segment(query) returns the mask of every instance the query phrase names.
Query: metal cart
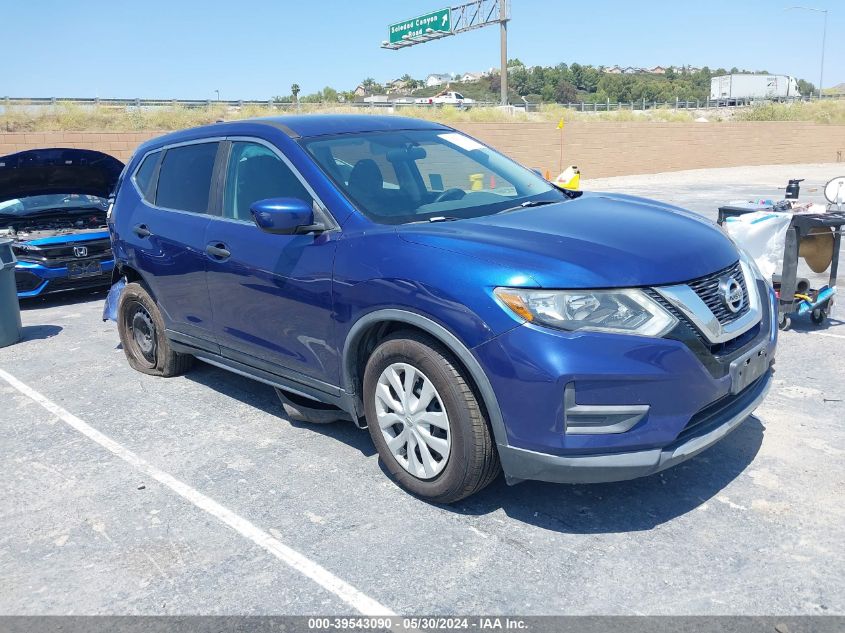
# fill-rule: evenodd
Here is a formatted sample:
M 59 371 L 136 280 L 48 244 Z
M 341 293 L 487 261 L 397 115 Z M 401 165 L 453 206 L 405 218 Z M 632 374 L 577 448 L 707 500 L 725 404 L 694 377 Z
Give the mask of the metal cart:
M 845 211 L 831 211 L 826 213 L 816 214 L 795 214 L 786 235 L 784 251 L 784 257 L 779 294 L 778 324 L 783 331 L 791 327 L 791 315 L 810 313 L 812 321 L 818 325 L 824 323 L 827 317 L 831 302 L 836 292 L 837 275 L 843 225 L 845 225 Z M 801 239 L 807 236 L 813 228 L 826 227 L 834 229 L 833 253 L 830 269 L 828 286 L 818 289 L 809 289 L 806 294 L 810 298 L 796 297 L 798 254 Z
M 791 325 L 793 315 L 809 313 L 813 322 L 818 325 L 825 323 L 831 303 L 836 292 L 837 275 L 842 233 L 842 228 L 845 224 L 845 211 L 829 211 L 821 214 L 794 214 L 786 234 L 783 263 L 781 275 L 773 280 L 776 290 L 779 294 L 778 322 L 780 329 L 787 330 Z M 833 228 L 833 255 L 831 263 L 828 285 L 818 289 L 811 288 L 796 298 L 797 283 L 798 279 L 797 272 L 801 239 L 809 235 L 813 228 L 824 227 Z M 727 217 L 737 216 L 756 211 L 775 210 L 768 205 L 750 205 L 720 206 L 718 220 L 720 226 Z

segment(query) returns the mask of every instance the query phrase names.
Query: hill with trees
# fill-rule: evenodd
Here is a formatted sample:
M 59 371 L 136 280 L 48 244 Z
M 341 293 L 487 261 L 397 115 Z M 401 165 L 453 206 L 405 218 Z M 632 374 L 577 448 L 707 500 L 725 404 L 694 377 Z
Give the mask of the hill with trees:
M 709 97 L 711 77 L 732 73 L 769 72 L 719 68 L 713 69 L 667 68 L 665 74 L 653 74 L 645 72 L 630 74 L 614 74 L 606 72 L 604 67 L 562 63 L 555 66 L 526 66 L 517 58 L 508 61 L 509 96 L 512 102 L 524 99 L 534 102 L 579 103 L 605 102 L 654 101 L 660 102 L 705 100 Z M 498 72 L 472 82 L 453 82 L 451 88 L 477 101 L 499 101 L 501 78 Z M 296 95 L 274 97 L 275 101 L 282 103 L 299 101 L 305 103 L 352 101 L 360 97 L 353 90 L 341 91 L 328 87 L 320 91 L 300 97 Z M 426 87 L 424 81 L 406 74 L 399 80 L 406 88 L 395 96 L 409 94 L 415 97 L 431 97 L 446 87 Z M 366 94 L 384 94 L 385 88 L 371 77 L 363 80 L 359 85 Z M 798 82 L 801 94 L 807 95 L 815 91 L 815 86 L 810 82 L 800 78 Z

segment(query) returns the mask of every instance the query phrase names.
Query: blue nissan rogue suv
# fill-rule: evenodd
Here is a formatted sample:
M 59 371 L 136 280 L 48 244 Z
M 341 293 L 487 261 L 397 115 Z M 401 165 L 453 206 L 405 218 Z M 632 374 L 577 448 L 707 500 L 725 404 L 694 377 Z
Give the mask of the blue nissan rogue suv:
M 367 428 L 386 468 L 404 489 L 435 502 L 453 502 L 484 488 L 502 469 L 508 481 L 596 482 L 622 480 L 655 473 L 699 453 L 738 426 L 762 401 L 770 384 L 777 329 L 774 293 L 752 263 L 717 226 L 682 208 L 625 195 L 563 191 L 476 140 L 444 125 L 390 116 L 291 116 L 223 123 L 162 136 L 140 146 L 121 176 L 109 222 L 115 258 L 114 314 L 129 365 L 146 374 L 170 377 L 188 369 L 194 357 L 273 386 L 309 420 L 348 418 Z

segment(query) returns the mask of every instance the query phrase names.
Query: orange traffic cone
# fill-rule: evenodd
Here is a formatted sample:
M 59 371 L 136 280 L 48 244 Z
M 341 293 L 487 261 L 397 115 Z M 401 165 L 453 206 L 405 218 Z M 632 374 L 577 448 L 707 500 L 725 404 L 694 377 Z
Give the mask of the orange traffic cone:
M 544 179 L 550 182 L 551 178 L 549 169 L 546 169 L 544 175 Z

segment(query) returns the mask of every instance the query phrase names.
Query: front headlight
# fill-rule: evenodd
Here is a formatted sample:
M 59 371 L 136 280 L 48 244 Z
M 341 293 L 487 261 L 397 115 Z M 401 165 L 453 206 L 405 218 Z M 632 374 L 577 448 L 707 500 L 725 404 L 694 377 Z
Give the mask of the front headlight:
M 656 337 L 666 335 L 677 323 L 677 319 L 642 291 L 635 289 L 603 290 L 550 290 L 501 288 L 495 288 L 495 294 L 501 302 L 517 315 L 530 322 L 560 329 L 618 333 Z

